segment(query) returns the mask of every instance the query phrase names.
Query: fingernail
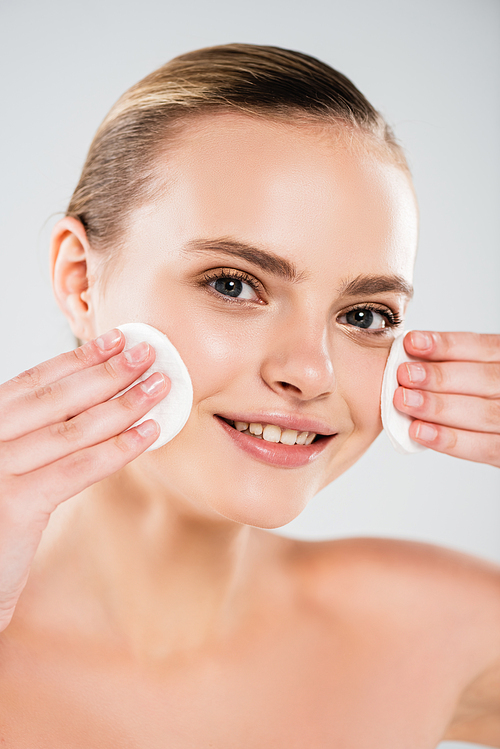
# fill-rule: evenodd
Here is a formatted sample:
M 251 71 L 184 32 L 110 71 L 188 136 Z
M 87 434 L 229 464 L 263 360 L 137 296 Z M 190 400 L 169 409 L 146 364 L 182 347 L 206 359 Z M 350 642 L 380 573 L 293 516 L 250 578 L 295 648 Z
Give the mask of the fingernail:
M 165 384 L 165 380 L 164 376 L 160 373 L 155 373 L 149 378 L 145 381 L 141 383 L 140 387 L 146 394 L 151 395 L 156 394 L 162 390 Z
M 121 339 L 121 332 L 117 329 L 112 329 L 112 330 L 95 339 L 96 344 L 102 351 L 110 350 L 116 346 Z
M 425 369 L 421 364 L 417 363 L 406 363 L 406 367 L 409 380 L 413 383 L 419 383 L 424 381 L 426 377 L 426 373 Z
M 423 403 L 423 396 L 420 392 L 409 389 L 403 388 L 403 399 L 405 406 L 410 407 L 420 407 Z
M 149 344 L 145 342 L 142 342 L 124 352 L 125 359 L 130 363 L 138 363 L 144 360 L 147 356 L 149 352 Z
M 429 424 L 419 423 L 416 429 L 416 433 L 415 434 L 417 438 L 423 441 L 430 442 L 436 439 L 437 435 L 437 430 Z
M 140 435 L 145 438 L 149 437 L 155 434 L 159 431 L 159 426 L 157 422 L 153 420 L 148 420 L 148 421 L 141 423 L 136 428 Z
M 414 331 L 410 333 L 410 339 L 413 347 L 420 350 L 424 351 L 430 349 L 432 345 L 432 338 L 430 334 L 424 332 Z

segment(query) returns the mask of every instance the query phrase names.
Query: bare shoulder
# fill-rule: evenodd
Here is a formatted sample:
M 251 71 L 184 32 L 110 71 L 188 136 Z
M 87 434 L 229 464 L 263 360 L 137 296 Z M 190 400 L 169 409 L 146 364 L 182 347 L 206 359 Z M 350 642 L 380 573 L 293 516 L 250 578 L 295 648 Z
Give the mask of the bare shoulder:
M 421 611 L 425 609 L 442 617 L 446 609 L 457 614 L 461 611 L 470 613 L 468 624 L 479 627 L 500 624 L 500 566 L 465 553 L 427 543 L 395 539 L 365 537 L 341 539 L 322 542 L 295 542 L 293 548 L 299 576 L 312 594 L 338 605 L 338 590 L 347 590 L 343 586 L 348 585 L 351 592 L 361 595 L 366 606 L 374 600 L 378 610 L 385 600 L 410 603 Z
M 404 639 L 411 644 L 412 652 L 418 652 L 421 659 L 435 660 L 436 668 L 435 678 L 442 683 L 444 691 L 450 688 L 450 717 L 445 739 L 469 741 L 500 747 L 500 567 L 471 555 L 430 544 L 400 540 L 373 538 L 353 538 L 317 543 L 300 543 L 295 547 L 302 590 L 333 616 L 337 612 L 346 613 L 352 623 L 361 620 L 376 631 L 388 633 L 383 640 L 396 650 Z

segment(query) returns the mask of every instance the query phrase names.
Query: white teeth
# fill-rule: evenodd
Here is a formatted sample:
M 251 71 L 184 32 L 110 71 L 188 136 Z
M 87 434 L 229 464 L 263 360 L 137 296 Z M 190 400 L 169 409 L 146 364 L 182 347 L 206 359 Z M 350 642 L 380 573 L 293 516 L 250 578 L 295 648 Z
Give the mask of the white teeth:
M 280 441 L 281 434 L 281 430 L 278 426 L 272 425 L 266 425 L 263 430 L 263 439 L 270 442 L 277 443 Z
M 280 443 L 288 445 L 293 445 L 295 444 L 298 433 L 297 431 L 290 429 L 284 429 L 281 433 Z
M 285 428 L 282 429 L 276 425 L 269 424 L 265 426 L 260 423 L 254 422 L 234 421 L 233 423 L 236 430 L 273 443 L 280 443 L 291 446 L 295 444 L 302 445 L 307 445 L 311 444 L 317 435 L 313 432 L 302 431 L 301 433 L 296 430 Z

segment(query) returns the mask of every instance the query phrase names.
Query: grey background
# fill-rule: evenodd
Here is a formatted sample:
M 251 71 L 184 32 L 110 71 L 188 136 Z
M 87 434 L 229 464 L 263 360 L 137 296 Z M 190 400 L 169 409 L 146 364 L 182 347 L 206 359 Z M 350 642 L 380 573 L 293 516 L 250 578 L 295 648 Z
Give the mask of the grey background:
M 51 295 L 47 261 L 50 230 L 75 186 L 93 133 L 113 102 L 129 86 L 173 56 L 200 47 L 237 41 L 284 46 L 313 54 L 347 74 L 390 121 L 407 150 L 421 207 L 421 242 L 415 282 L 417 291 L 408 320 L 408 328 L 500 332 L 500 219 L 500 2 L 494 0 L 255 0 L 251 3 L 225 0 L 175 2 L 114 0 L 44 0 L 0 0 L 0 56 L 2 113 L 0 147 L 0 296 L 3 336 L 0 381 L 74 346 L 71 334 Z M 301 516 L 278 532 L 308 539 L 360 535 L 394 536 L 434 542 L 500 562 L 500 482 L 498 469 L 427 452 L 407 457 L 397 455 L 383 434 L 359 463 L 317 497 Z

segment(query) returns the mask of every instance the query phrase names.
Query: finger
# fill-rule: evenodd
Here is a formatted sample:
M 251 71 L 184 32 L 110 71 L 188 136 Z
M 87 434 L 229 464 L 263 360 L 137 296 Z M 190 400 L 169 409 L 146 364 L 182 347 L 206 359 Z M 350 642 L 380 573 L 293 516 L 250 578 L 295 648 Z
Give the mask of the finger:
M 397 387 L 393 401 L 397 409 L 411 417 L 434 423 L 456 428 L 481 432 L 500 433 L 500 401 L 491 400 L 469 396 L 431 393 L 427 391 Z
M 122 333 L 117 328 L 73 350 L 59 355 L 23 372 L 0 386 L 0 396 L 2 400 L 22 396 L 31 391 L 36 390 L 79 371 L 101 363 L 120 352 L 125 344 L 125 339 Z
M 402 386 L 412 388 L 419 388 L 436 392 L 472 395 L 487 398 L 500 398 L 500 363 L 466 362 L 444 362 L 440 363 L 422 362 L 405 362 L 398 367 L 398 381 Z
M 451 428 L 435 424 L 426 423 L 418 420 L 413 422 L 410 426 L 409 432 L 412 439 L 427 447 L 450 456 L 500 467 L 500 435 L 495 435 Z
M 96 406 L 69 420 L 43 428 L 0 446 L 0 458 L 1 472 L 6 475 L 20 475 L 33 471 L 58 460 L 70 454 L 102 442 L 126 430 L 166 396 L 170 388 L 170 383 L 162 373 L 155 373 L 141 383 L 135 386 L 118 398 Z
M 15 400 L 5 406 L 0 427 L 0 441 L 12 440 L 43 427 L 65 421 L 101 402 L 108 400 L 129 385 L 151 366 L 156 355 L 152 347 L 144 342 L 94 367 L 77 372 L 61 380 L 25 394 L 23 401 Z
M 448 360 L 465 361 L 500 362 L 500 335 L 490 334 L 481 334 L 469 332 L 448 332 L 412 331 L 404 337 L 404 346 L 407 353 L 415 357 L 428 359 L 432 361 L 444 361 Z
M 149 420 L 104 442 L 72 454 L 58 461 L 18 478 L 21 483 L 23 496 L 36 498 L 39 513 L 43 505 L 43 511 L 50 513 L 63 501 L 74 496 L 93 484 L 100 481 L 118 471 L 141 454 L 157 439 L 160 429 L 156 421 Z

